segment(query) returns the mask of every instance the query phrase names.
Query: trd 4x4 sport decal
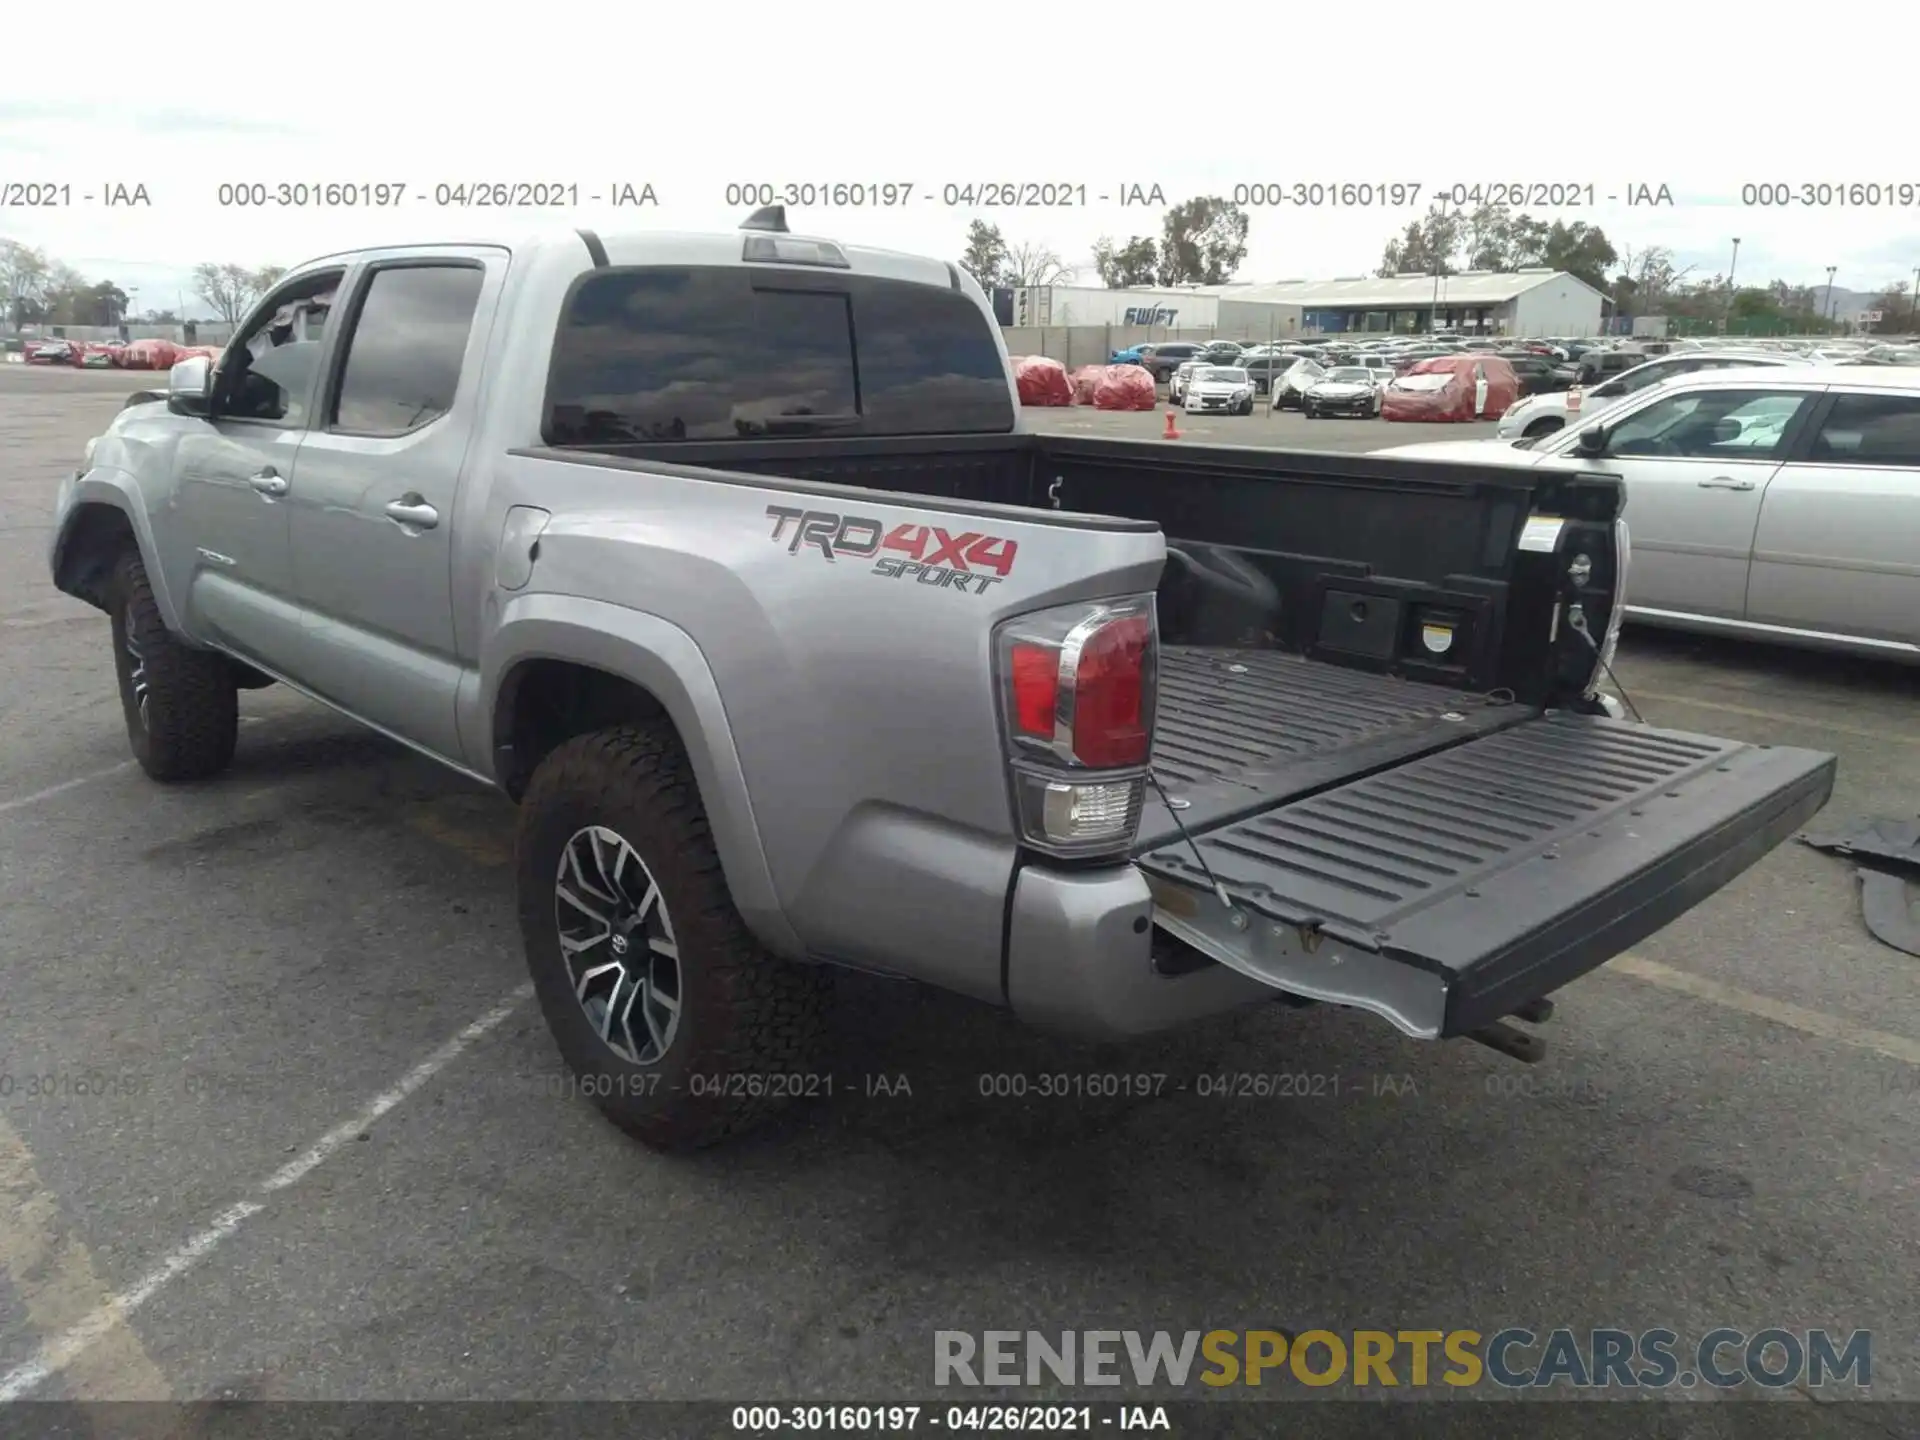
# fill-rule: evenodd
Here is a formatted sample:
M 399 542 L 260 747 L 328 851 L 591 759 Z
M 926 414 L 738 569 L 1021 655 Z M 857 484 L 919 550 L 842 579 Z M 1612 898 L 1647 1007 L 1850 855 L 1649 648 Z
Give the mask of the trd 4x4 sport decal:
M 979 595 L 1011 573 L 1017 552 L 1017 541 L 977 532 L 952 533 L 936 526 L 903 524 L 887 529 L 879 521 L 863 517 L 769 505 L 766 513 L 775 520 L 771 540 L 785 542 L 791 556 L 808 548 L 817 549 L 830 563 L 841 557 L 876 559 L 871 574 Z

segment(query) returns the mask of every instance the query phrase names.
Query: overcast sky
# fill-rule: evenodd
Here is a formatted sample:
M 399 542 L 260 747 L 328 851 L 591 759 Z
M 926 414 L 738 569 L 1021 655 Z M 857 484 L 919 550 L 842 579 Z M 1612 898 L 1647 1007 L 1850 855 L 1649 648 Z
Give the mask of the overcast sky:
M 174 306 L 198 260 L 287 264 L 344 246 L 520 233 L 541 224 L 730 230 L 746 208 L 726 201 L 729 182 L 880 182 L 914 186 L 904 207 L 790 210 L 795 230 L 955 258 L 976 214 L 998 224 L 1010 242 L 1046 242 L 1096 284 L 1088 257 L 1096 238 L 1158 233 L 1159 208 L 1121 207 L 1122 187 L 1159 185 L 1167 202 L 1267 182 L 1414 182 L 1424 187 L 1417 208 L 1254 208 L 1242 280 L 1325 278 L 1371 272 L 1385 243 L 1443 186 L 1540 181 L 1595 189 L 1598 204 L 1532 213 L 1599 224 L 1618 247 L 1668 246 L 1702 275 L 1724 271 L 1739 236 L 1738 279 L 1824 283 L 1870 291 L 1912 276 L 1920 260 L 1920 183 L 1907 100 L 1838 56 L 1870 56 L 1901 12 L 1852 0 L 1821 6 L 1812 63 L 1770 24 L 1731 34 L 1725 7 L 1669 3 L 1631 45 L 1603 11 L 1516 6 L 1513 25 L 1493 24 L 1496 5 L 1221 6 L 1237 19 L 1215 37 L 1193 32 L 1181 7 L 1099 3 L 908 8 L 829 3 L 590 7 L 561 3 L 460 11 L 340 2 L 319 11 L 156 9 L 150 4 L 27 5 L 9 23 L 17 55 L 0 96 L 0 184 L 70 184 L 70 208 L 0 209 L 0 235 L 38 245 L 90 275 L 136 290 L 135 309 Z M 223 182 L 402 182 L 410 199 L 389 209 L 232 209 L 217 204 Z M 435 207 L 435 186 L 498 179 L 579 185 L 581 208 L 515 215 Z M 1871 209 L 1743 206 L 1742 184 L 1878 182 L 1897 202 Z M 1086 187 L 1087 205 L 987 211 L 945 203 L 945 186 L 1027 180 Z M 586 200 L 618 184 L 653 185 L 659 207 L 618 211 Z M 98 199 L 110 184 L 145 185 L 151 208 L 107 208 Z M 1672 207 L 1627 207 L 1627 193 L 1640 186 L 1671 191 Z

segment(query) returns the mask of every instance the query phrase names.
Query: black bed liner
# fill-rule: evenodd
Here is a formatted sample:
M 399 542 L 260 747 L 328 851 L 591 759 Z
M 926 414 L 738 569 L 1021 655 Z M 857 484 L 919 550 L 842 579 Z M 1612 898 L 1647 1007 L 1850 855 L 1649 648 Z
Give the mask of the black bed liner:
M 1437 1034 L 1465 1034 L 1570 981 L 1671 921 L 1751 865 L 1816 813 L 1831 792 L 1835 762 L 1830 754 L 1748 744 L 1565 713 L 1552 714 L 1226 824 L 1195 829 L 1194 843 L 1164 843 L 1138 860 L 1164 897 L 1178 886 L 1168 928 L 1192 941 L 1196 925 L 1211 936 L 1216 957 L 1281 988 L 1309 994 L 1316 963 L 1356 961 L 1346 977 L 1404 968 L 1430 978 L 1414 999 L 1395 976 L 1406 1010 L 1426 1008 Z M 1244 917 L 1236 921 L 1211 892 L 1207 868 Z
M 1162 651 L 1153 757 L 1154 772 L 1171 797 L 1186 803 L 1178 813 L 1189 830 L 1206 828 L 1524 721 L 1536 712 L 1508 700 L 1319 662 L 1276 651 L 1169 646 Z M 1178 836 L 1172 818 L 1156 796 L 1147 807 L 1135 853 L 1150 851 Z

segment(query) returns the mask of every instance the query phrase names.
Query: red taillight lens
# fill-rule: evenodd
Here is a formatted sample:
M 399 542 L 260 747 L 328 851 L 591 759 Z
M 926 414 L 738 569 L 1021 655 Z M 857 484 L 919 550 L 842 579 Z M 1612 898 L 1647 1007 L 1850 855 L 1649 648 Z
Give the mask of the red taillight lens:
M 1012 648 L 1010 660 L 1010 679 L 1013 693 L 1015 722 L 1020 733 L 1050 740 L 1055 735 L 1059 661 L 1059 652 L 1055 647 L 1017 642 Z
M 1091 769 L 1143 765 L 1148 759 L 1149 741 L 1144 704 L 1153 625 L 1147 617 L 1128 617 L 1103 625 L 1082 647 L 1075 670 L 1072 748 L 1076 758 Z

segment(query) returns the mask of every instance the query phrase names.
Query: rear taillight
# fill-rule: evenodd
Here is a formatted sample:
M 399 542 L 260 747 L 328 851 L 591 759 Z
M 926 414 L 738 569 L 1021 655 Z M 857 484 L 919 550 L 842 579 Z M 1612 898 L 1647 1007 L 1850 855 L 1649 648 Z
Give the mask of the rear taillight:
M 1024 841 L 1053 854 L 1086 855 L 1125 850 L 1136 832 L 1144 797 L 1156 692 L 1157 627 L 1151 595 L 1055 608 L 1005 622 L 996 635 L 996 658 L 1014 794 L 1015 815 Z

